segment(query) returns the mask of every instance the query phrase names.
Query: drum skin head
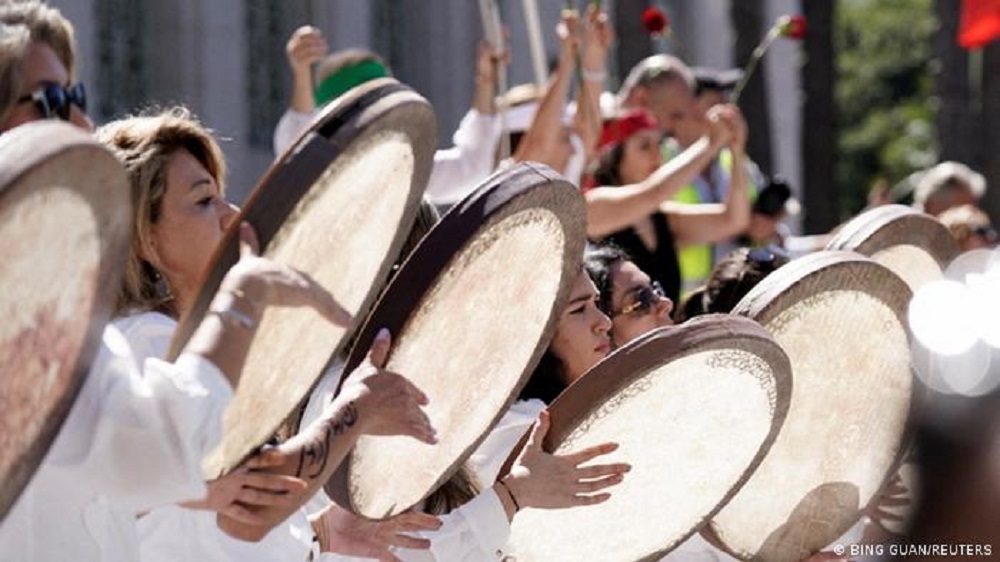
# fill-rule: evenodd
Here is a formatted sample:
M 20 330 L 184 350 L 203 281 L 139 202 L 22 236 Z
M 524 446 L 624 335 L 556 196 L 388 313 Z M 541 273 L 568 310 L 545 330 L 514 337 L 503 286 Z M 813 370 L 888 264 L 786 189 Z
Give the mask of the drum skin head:
M 205 315 L 224 274 L 238 259 L 238 224 L 247 221 L 256 229 L 263 256 L 305 272 L 326 288 L 345 309 L 357 318 L 371 306 L 414 220 L 430 172 L 436 143 L 435 117 L 428 101 L 393 79 L 380 79 L 358 86 L 328 106 L 301 138 L 274 164 L 249 197 L 238 219 L 221 242 L 192 313 L 183 318 L 171 346 L 171 356 L 176 356 Z M 267 307 L 257 327 L 234 398 L 224 414 L 222 443 L 202 462 L 205 478 L 215 478 L 235 467 L 269 439 L 309 393 L 328 362 L 336 355 L 350 334 L 348 329 L 333 325 L 312 309 Z
M 820 550 L 847 531 L 863 514 L 894 472 L 905 447 L 915 402 L 906 312 L 911 293 L 905 282 L 886 267 L 853 252 L 823 251 L 794 260 L 765 278 L 732 311 L 753 319 L 764 326 L 787 354 L 792 366 L 793 388 L 788 417 L 773 447 L 741 491 L 715 516 L 704 533 L 706 537 L 741 559 L 772 561 L 801 560 Z
M 4 319 L 0 329 L 0 520 L 7 513 L 47 453 L 82 386 L 112 312 L 132 234 L 131 200 L 125 172 L 115 157 L 87 133 L 64 122 L 46 121 L 22 125 L 0 136 L 0 298 L 0 313 Z
M 658 329 L 616 350 L 568 388 L 549 406 L 552 424 L 543 447 L 560 455 L 607 442 L 619 443 L 619 449 L 598 462 L 627 462 L 633 467 L 621 483 L 610 490 L 610 500 L 596 505 L 557 510 L 523 509 L 513 521 L 508 553 L 516 561 L 580 560 L 609 561 L 657 560 L 688 538 L 742 486 L 774 441 L 785 417 L 791 392 L 791 373 L 789 360 L 762 327 L 745 318 L 729 315 L 705 315 L 678 326 Z
M 887 267 L 906 281 L 913 293 L 928 281 L 944 279 L 944 270 L 959 253 L 959 247 L 947 227 L 931 216 L 902 205 L 887 205 L 878 207 L 861 214 L 845 224 L 828 244 L 826 249 L 853 251 L 869 257 Z
M 427 497 L 459 469 L 512 403 L 548 345 L 571 288 L 581 269 L 585 232 L 584 202 L 579 190 L 550 169 L 538 164 L 524 163 L 490 177 L 430 230 L 399 270 L 366 323 L 344 369 L 349 372 L 362 362 L 378 330 L 384 327 L 393 332 L 393 345 L 385 368 L 407 377 L 430 398 L 426 411 L 438 435 L 438 443 L 432 446 L 407 437 L 361 436 L 353 452 L 325 487 L 334 500 L 367 518 L 380 519 L 406 511 Z

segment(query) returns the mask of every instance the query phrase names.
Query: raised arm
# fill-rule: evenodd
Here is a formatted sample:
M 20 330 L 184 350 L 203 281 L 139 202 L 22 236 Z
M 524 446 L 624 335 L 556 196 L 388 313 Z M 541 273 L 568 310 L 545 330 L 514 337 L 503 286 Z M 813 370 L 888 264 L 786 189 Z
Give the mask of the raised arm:
M 477 47 L 477 59 L 472 108 L 481 114 L 492 115 L 496 113 L 497 78 L 503 67 L 507 63 L 508 57 L 507 52 L 496 54 L 487 42 L 481 41 Z
M 709 112 L 709 131 L 707 135 L 661 166 L 644 180 L 638 183 L 618 187 L 604 186 L 595 188 L 585 193 L 587 208 L 587 233 L 589 237 L 599 238 L 631 225 L 659 210 L 661 204 L 694 179 L 712 160 L 721 148 L 730 142 L 732 135 L 732 128 L 723 123 L 718 112 Z
M 724 202 L 720 204 L 685 204 L 672 201 L 663 202 L 660 209 L 667 214 L 677 244 L 712 243 L 729 239 L 745 231 L 749 226 L 751 214 L 751 205 L 749 195 L 749 181 L 745 150 L 747 135 L 747 127 L 744 119 L 736 106 L 729 106 L 729 110 L 723 117 L 723 121 L 730 129 L 733 139 L 730 146 L 732 157 L 730 183 Z
M 302 26 L 293 33 L 286 46 L 286 52 L 293 78 L 289 109 L 301 113 L 309 113 L 316 109 L 313 92 L 312 73 L 312 65 L 322 59 L 328 52 L 328 45 L 319 29 L 311 26 Z
M 260 454 L 261 462 L 269 465 L 268 472 L 291 475 L 306 481 L 306 489 L 300 501 L 291 506 L 266 506 L 250 509 L 273 526 L 286 518 L 308 500 L 332 475 L 361 435 L 406 435 L 433 445 L 436 441 L 435 432 L 421 407 L 427 404 L 427 397 L 403 376 L 383 369 L 391 344 L 390 334 L 383 330 L 376 338 L 365 362 L 349 375 L 341 391 L 325 410 L 323 416 L 291 439 Z M 270 526 L 251 526 L 220 514 L 217 523 L 226 533 L 243 540 L 257 541 L 269 531 Z
M 581 61 L 581 83 L 577 95 L 577 109 L 574 119 L 574 126 L 584 145 L 586 159 L 589 161 L 595 153 L 600 136 L 602 124 L 600 97 L 605 86 L 607 75 L 606 69 L 608 52 L 614 40 L 614 33 L 605 11 L 590 4 L 588 8 L 584 30 Z
M 557 151 L 553 149 L 560 144 L 563 133 L 562 118 L 572 79 L 577 49 L 577 37 L 578 17 L 575 13 L 567 11 L 563 14 L 563 19 L 558 28 L 561 44 L 561 48 L 555 73 L 550 79 L 538 109 L 529 128 L 525 133 L 513 157 L 515 161 L 531 160 L 557 167 L 564 163 L 555 161 Z

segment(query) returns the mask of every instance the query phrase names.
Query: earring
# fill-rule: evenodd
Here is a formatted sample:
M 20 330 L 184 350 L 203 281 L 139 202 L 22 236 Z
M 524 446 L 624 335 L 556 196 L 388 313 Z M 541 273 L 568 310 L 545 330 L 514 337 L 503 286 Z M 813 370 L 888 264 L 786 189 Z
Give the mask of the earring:
M 170 286 L 165 277 L 159 270 L 153 268 L 154 288 L 155 294 L 157 298 L 163 301 L 168 301 L 172 299 L 172 292 Z

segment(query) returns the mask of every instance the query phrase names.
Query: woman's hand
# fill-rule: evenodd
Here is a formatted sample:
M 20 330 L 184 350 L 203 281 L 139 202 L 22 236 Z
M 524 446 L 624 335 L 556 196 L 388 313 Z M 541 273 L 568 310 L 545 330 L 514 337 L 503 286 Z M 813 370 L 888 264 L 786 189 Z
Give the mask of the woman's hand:
M 584 43 L 583 68 L 592 70 L 599 69 L 603 70 L 608 52 L 614 41 L 614 29 L 605 11 L 590 4 L 586 12 L 586 21 L 583 31 Z
M 382 521 L 373 521 L 362 518 L 332 503 L 320 512 L 310 518 L 313 528 L 319 539 L 321 551 L 356 557 L 373 558 L 378 560 L 394 562 L 400 560 L 389 550 L 394 547 L 423 550 L 429 549 L 432 544 L 429 540 L 412 536 L 406 533 L 438 530 L 442 523 L 437 517 L 428 514 L 409 512 L 398 515 Z
M 334 298 L 325 288 L 306 274 L 259 255 L 259 243 L 252 227 L 247 222 L 240 225 L 240 259 L 227 273 L 220 286 L 220 293 L 228 291 L 237 295 L 242 295 L 256 307 L 261 308 L 267 305 L 293 307 L 311 307 L 337 326 L 348 327 L 353 323 L 353 318 Z
M 521 454 L 515 463 L 509 476 L 502 480 L 519 506 L 550 509 L 599 504 L 610 498 L 610 493 L 600 491 L 620 483 L 632 466 L 624 463 L 582 466 L 586 462 L 617 450 L 617 444 L 609 443 L 599 445 L 566 455 L 556 455 L 545 452 L 542 448 L 542 443 L 550 425 L 549 413 L 544 410 L 540 415 Z
M 561 14 L 561 19 L 556 28 L 556 33 L 560 43 L 560 54 L 564 57 L 571 59 L 577 54 L 582 33 L 579 14 L 576 10 L 564 9 Z
M 302 73 L 309 75 L 311 65 L 321 60 L 329 51 L 328 45 L 320 30 L 315 27 L 307 25 L 298 28 L 294 31 L 286 45 L 286 54 L 293 73 Z
M 277 460 L 266 455 L 257 454 L 237 469 L 207 484 L 207 496 L 203 501 L 184 503 L 184 507 L 215 511 L 237 521 L 250 525 L 263 526 L 268 525 L 269 521 L 251 508 L 270 507 L 287 510 L 307 500 L 304 496 L 308 484 L 303 480 L 289 475 L 275 474 L 260 471 L 274 465 Z
M 913 508 L 913 502 L 911 490 L 905 484 L 901 472 L 897 470 L 879 497 L 878 502 L 872 504 L 866 513 L 871 521 L 865 530 L 863 541 L 867 543 L 880 543 L 885 542 L 893 538 L 906 527 Z M 900 470 L 913 468 L 904 465 Z
M 334 403 L 352 402 L 357 409 L 362 433 L 373 435 L 406 435 L 429 444 L 436 444 L 436 434 L 422 407 L 428 404 L 427 396 L 405 377 L 384 369 L 391 345 L 391 334 L 383 328 L 377 335 L 365 361 L 349 375 Z

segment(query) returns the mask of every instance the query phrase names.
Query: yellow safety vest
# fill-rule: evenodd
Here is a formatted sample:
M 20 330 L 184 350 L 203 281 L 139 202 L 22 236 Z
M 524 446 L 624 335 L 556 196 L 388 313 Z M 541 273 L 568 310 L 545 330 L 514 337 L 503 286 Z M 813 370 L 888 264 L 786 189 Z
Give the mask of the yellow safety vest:
M 694 289 L 706 283 L 714 266 L 714 249 L 712 244 L 690 244 L 678 248 L 678 259 L 681 275 L 681 298 Z M 674 197 L 674 201 L 690 204 L 704 203 L 694 183 L 683 186 Z M 719 152 L 718 161 L 723 171 L 731 178 L 732 156 L 730 151 L 724 148 Z M 756 187 L 752 178 L 748 177 L 751 202 L 756 196 Z

